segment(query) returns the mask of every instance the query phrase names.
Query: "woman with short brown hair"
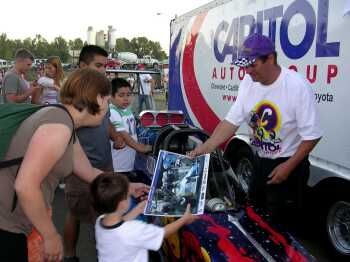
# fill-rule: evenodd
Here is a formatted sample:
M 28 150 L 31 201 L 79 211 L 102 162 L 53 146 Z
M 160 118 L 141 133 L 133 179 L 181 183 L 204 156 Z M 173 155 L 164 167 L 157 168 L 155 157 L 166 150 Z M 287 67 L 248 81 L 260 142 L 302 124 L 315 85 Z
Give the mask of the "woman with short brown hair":
M 88 182 L 92 181 L 101 171 L 92 167 L 75 136 L 75 129 L 85 126 L 96 126 L 100 125 L 107 111 L 110 88 L 110 84 L 106 77 L 97 71 L 89 69 L 81 69 L 72 73 L 67 80 L 61 90 L 62 107 L 48 106 L 39 110 L 24 120 L 12 138 L 4 160 L 9 160 L 24 156 L 23 161 L 19 165 L 0 169 L 0 240 L 1 246 L 0 261 L 24 261 L 28 260 L 26 237 L 35 227 L 43 239 L 43 251 L 45 255 L 45 261 L 61 261 L 63 256 L 63 249 L 61 237 L 58 233 L 49 214 L 55 191 L 60 179 L 73 173 Z M 143 193 L 147 188 L 143 185 L 135 185 L 134 190 L 135 195 Z M 13 210 L 13 197 L 16 193 L 18 200 Z
M 68 105 L 72 105 L 76 109 L 81 112 L 86 108 L 87 112 L 93 115 L 99 113 L 100 107 L 97 100 L 98 95 L 105 96 L 110 96 L 111 88 L 109 80 L 102 74 L 92 69 L 86 69 L 79 69 L 74 72 L 67 80 L 64 85 L 61 89 L 60 94 L 60 99 L 62 104 Z M 94 75 L 99 75 L 99 78 Z

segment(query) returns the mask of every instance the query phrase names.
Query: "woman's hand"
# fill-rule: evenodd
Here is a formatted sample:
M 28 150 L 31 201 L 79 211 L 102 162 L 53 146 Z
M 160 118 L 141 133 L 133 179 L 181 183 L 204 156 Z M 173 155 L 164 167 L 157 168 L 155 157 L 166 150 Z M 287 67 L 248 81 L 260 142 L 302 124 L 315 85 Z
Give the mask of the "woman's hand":
M 46 237 L 43 237 L 44 243 L 44 253 L 45 261 L 53 261 L 55 262 L 62 261 L 63 257 L 63 246 L 61 236 L 56 232 Z

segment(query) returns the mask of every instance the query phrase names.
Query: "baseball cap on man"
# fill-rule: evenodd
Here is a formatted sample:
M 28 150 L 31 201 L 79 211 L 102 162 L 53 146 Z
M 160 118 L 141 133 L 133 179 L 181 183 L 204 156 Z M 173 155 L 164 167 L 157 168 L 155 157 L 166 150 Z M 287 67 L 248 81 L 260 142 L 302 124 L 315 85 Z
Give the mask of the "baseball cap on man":
M 267 55 L 272 53 L 275 52 L 275 47 L 272 41 L 266 36 L 256 33 L 254 33 L 246 38 L 241 49 L 240 55 L 239 56 L 234 62 L 234 64 L 240 67 L 246 67 L 252 65 L 256 60 L 258 58 L 261 56 Z

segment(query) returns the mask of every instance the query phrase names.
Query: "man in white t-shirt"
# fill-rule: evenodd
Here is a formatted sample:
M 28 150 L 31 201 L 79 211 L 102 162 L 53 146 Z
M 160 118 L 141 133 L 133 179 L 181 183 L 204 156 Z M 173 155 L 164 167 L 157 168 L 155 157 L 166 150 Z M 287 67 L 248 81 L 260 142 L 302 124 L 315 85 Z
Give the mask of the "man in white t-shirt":
M 268 37 L 258 34 L 252 34 L 244 42 L 241 52 L 241 56 L 235 62 L 236 66 L 245 67 L 246 75 L 240 85 L 237 99 L 223 121 L 218 125 L 209 139 L 189 154 L 195 156 L 212 151 L 234 134 L 242 123 L 247 122 L 251 128 L 251 145 L 256 149 L 258 156 L 258 167 L 252 181 L 249 195 L 252 202 L 267 208 L 278 216 L 287 203 L 292 202 L 297 203 L 301 193 L 305 189 L 309 173 L 309 165 L 308 156 L 322 136 L 312 90 L 308 84 L 298 73 L 277 65 L 277 56 L 274 45 Z
M 139 82 L 140 80 L 139 87 L 139 91 L 138 98 L 139 96 L 138 103 L 139 101 L 138 108 L 138 112 L 141 112 L 143 108 L 143 104 L 145 104 L 145 108 L 146 110 L 151 109 L 153 109 L 153 102 L 152 98 L 153 92 L 153 86 L 154 82 L 153 79 L 150 74 L 146 74 L 140 73 L 139 76 Z M 138 67 L 139 70 L 145 70 L 145 65 L 143 64 L 139 64 Z

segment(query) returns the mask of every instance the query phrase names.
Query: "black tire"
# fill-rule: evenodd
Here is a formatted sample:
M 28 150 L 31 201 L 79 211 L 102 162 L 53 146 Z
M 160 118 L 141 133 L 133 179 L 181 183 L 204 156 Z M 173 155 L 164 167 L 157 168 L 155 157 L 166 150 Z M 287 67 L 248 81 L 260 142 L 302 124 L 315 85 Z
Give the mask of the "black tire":
M 256 160 L 254 154 L 248 146 L 240 146 L 240 147 L 227 157 L 227 158 L 231 164 L 231 166 L 235 173 L 237 179 L 235 188 L 236 194 L 236 198 L 239 203 L 245 202 L 248 198 L 248 194 L 250 189 L 250 185 L 253 174 L 254 175 L 256 168 Z
M 329 201 L 324 210 L 322 218 L 322 225 L 324 232 L 324 237 L 330 250 L 336 258 L 342 261 L 350 261 L 350 201 L 343 198 L 338 198 L 331 201 Z

